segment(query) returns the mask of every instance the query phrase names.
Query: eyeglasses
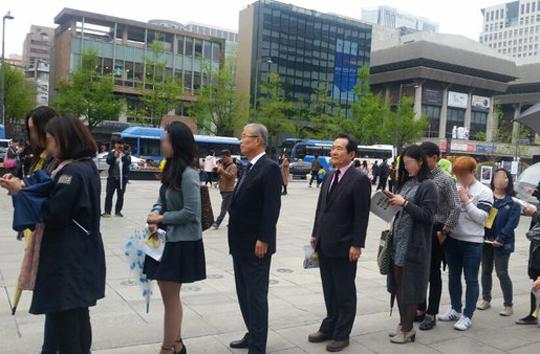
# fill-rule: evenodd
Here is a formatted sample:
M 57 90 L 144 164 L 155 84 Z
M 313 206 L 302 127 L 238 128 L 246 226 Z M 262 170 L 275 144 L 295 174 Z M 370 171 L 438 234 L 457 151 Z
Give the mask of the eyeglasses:
M 242 140 L 244 138 L 257 138 L 260 136 L 248 135 L 242 134 L 241 136 Z

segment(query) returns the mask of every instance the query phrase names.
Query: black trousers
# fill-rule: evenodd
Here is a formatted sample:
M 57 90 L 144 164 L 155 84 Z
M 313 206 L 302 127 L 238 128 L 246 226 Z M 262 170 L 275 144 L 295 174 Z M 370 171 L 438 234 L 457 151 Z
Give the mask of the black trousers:
M 249 345 L 248 354 L 262 354 L 266 353 L 266 348 L 268 332 L 268 298 L 269 278 L 271 259 L 271 255 L 267 255 L 262 259 L 258 259 L 253 255 L 246 258 L 233 257 L 233 261 L 237 294 L 242 315 L 248 331 Z
M 41 354 L 58 354 L 58 344 L 54 335 L 52 325 L 50 314 L 46 314 L 45 317 L 44 334 L 44 338 L 42 347 Z
M 120 180 L 110 176 L 107 180 L 106 190 L 105 209 L 105 214 L 111 214 L 112 206 L 112 201 L 115 191 L 117 194 L 117 199 L 115 209 L 115 213 L 117 214 L 121 213 L 123 207 L 124 201 L 124 196 L 127 185 L 127 179 L 123 179 L 121 187 Z
M 310 187 L 315 179 L 318 185 L 317 186 L 322 182 L 319 179 L 319 172 L 317 171 L 311 171 L 311 178 L 309 183 Z
M 429 293 L 428 297 L 429 303 L 429 307 L 425 307 L 427 306 L 426 302 L 419 304 L 417 309 L 420 311 L 425 311 L 430 315 L 437 315 L 439 312 L 440 303 L 442 291 L 442 282 L 441 263 L 443 262 L 445 253 L 444 244 L 440 245 L 437 235 L 437 232 L 441 231 L 444 225 L 440 224 L 434 224 L 432 235 L 432 252 L 429 283 Z
M 319 259 L 320 271 L 327 314 L 320 327 L 319 331 L 330 336 L 334 340 L 342 341 L 348 339 L 355 319 L 357 302 L 355 280 L 357 269 L 357 262 L 352 262 L 347 258 L 334 258 L 326 257 L 323 252 L 319 249 Z
M 50 313 L 48 315 L 52 328 L 52 333 L 58 345 L 58 350 L 59 354 L 88 354 L 90 351 L 92 339 L 92 333 L 89 314 L 89 309 L 87 308 L 79 308 L 65 311 Z

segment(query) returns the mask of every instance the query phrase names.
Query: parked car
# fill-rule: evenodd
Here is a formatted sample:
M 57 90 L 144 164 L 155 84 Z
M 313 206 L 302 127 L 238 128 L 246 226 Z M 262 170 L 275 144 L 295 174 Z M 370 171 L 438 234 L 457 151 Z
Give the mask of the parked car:
M 97 167 L 100 172 L 107 170 L 108 170 L 109 166 L 106 162 L 108 152 L 102 152 L 104 153 L 99 153 L 94 159 L 94 161 Z M 131 156 L 131 162 L 130 169 L 131 171 L 138 170 L 143 166 L 145 161 L 144 160 L 134 156 Z
M 290 172 L 292 175 L 293 179 L 306 179 L 306 176 L 310 173 L 312 164 L 311 162 L 299 161 L 295 161 L 297 162 L 292 162 L 290 165 Z

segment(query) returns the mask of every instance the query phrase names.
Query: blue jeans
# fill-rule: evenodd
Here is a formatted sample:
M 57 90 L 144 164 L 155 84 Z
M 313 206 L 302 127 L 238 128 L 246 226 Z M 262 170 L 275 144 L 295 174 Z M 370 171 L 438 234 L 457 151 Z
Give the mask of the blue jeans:
M 462 286 L 461 277 L 464 272 L 466 284 L 466 297 L 464 315 L 472 319 L 476 306 L 479 295 L 479 270 L 482 258 L 482 243 L 476 243 L 461 241 L 448 237 L 446 241 L 446 254 L 449 273 L 449 289 L 452 307 L 456 311 L 462 313 Z

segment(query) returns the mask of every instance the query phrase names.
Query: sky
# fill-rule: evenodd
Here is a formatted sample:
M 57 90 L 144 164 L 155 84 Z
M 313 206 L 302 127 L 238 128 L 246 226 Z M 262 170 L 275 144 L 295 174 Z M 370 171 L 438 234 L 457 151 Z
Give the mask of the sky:
M 22 48 L 25 36 L 32 24 L 53 27 L 55 16 L 65 7 L 78 9 L 146 22 L 151 19 L 167 19 L 182 23 L 199 22 L 236 30 L 238 26 L 238 12 L 255 0 L 129 0 L 14 0 L 5 0 L 0 2 L 0 15 L 4 15 L 10 10 L 15 19 L 6 22 L 6 56 L 10 54 L 22 54 Z M 482 21 L 481 9 L 506 2 L 502 0 L 348 0 L 281 0 L 283 2 L 323 12 L 329 12 L 360 19 L 362 7 L 387 5 L 439 22 L 440 32 L 458 34 L 477 40 L 481 31 Z

